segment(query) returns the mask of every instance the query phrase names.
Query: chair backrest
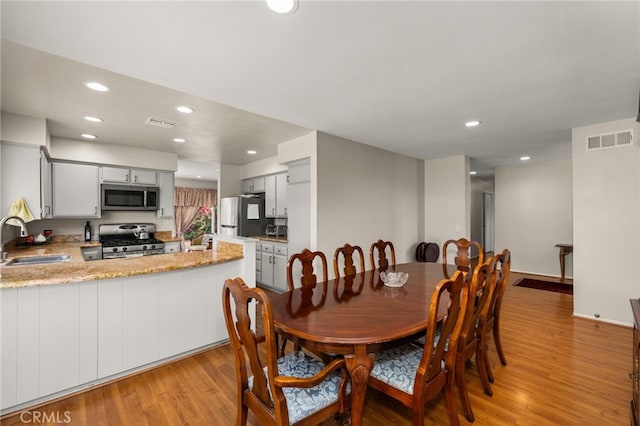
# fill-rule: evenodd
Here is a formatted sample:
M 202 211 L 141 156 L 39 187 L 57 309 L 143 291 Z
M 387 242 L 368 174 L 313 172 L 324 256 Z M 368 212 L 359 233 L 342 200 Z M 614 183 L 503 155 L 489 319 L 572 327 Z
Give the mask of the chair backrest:
M 365 268 L 365 263 L 363 249 L 359 246 L 352 246 L 347 243 L 335 250 L 333 258 L 333 262 L 335 277 L 337 278 L 341 276 L 354 276 L 359 272 L 364 272 Z M 360 266 L 359 270 L 355 268 L 353 257 L 354 252 L 358 253 Z M 343 274 L 340 274 L 339 260 L 341 254 L 344 259 L 343 268 Z
M 447 351 L 447 347 L 455 348 L 460 335 L 466 310 L 468 308 L 469 286 L 465 284 L 464 274 L 460 271 L 456 271 L 451 278 L 441 280 L 433 291 L 429 309 L 429 316 L 423 354 L 415 382 L 418 386 L 434 377 L 445 367 L 452 373 L 455 363 L 455 350 Z M 447 313 L 444 319 L 437 318 L 445 303 L 448 304 Z M 439 337 L 436 344 L 435 339 L 439 331 Z M 440 323 L 440 327 L 435 326 Z M 414 395 L 418 394 L 414 390 Z
M 374 269 L 386 270 L 389 266 L 389 262 L 386 256 L 386 248 L 389 247 L 390 251 L 391 261 L 391 265 L 394 269 L 396 265 L 396 260 L 394 247 L 392 242 L 379 239 L 371 245 L 369 254 L 370 260 L 371 268 Z M 376 255 L 375 257 L 377 251 L 378 262 L 377 267 L 375 261 Z
M 496 264 L 494 258 L 490 258 L 484 263 L 479 265 L 474 269 L 472 277 L 469 284 L 469 296 L 467 309 L 460 336 L 460 343 L 463 347 L 477 338 L 476 327 L 480 323 L 485 322 L 490 306 L 492 295 L 495 289 L 496 273 Z
M 471 265 L 472 259 L 470 251 L 471 251 L 471 247 L 475 247 L 478 253 L 477 265 L 484 263 L 484 251 L 480 243 L 475 241 L 470 241 L 465 238 L 461 238 L 457 240 L 448 240 L 444 243 L 442 251 L 443 267 L 443 272 L 445 277 L 449 277 L 448 269 L 447 252 L 448 246 L 451 244 L 455 245 L 457 249 L 456 257 L 454 259 L 454 264 L 456 265 L 456 269 L 468 273 L 472 271 Z
M 293 271 L 296 261 L 301 262 L 301 274 L 300 281 L 301 287 L 307 287 L 314 288 L 318 282 L 318 278 L 314 272 L 314 260 L 319 259 L 321 263 L 322 275 L 322 282 L 328 282 L 328 270 L 326 257 L 323 252 L 317 251 L 313 252 L 305 248 L 302 252 L 291 255 L 288 261 L 287 268 L 287 281 L 288 289 L 292 290 L 295 288 L 293 275 Z
M 235 361 L 238 392 L 238 403 L 242 405 L 245 398 L 250 398 L 254 403 L 258 402 L 266 408 L 272 418 L 280 417 L 288 420 L 286 400 L 281 388 L 273 385 L 275 377 L 278 373 L 275 337 L 271 309 L 268 298 L 262 289 L 254 288 L 249 288 L 240 277 L 226 280 L 223 289 L 223 307 L 226 325 L 232 350 L 235 356 Z M 261 341 L 252 329 L 251 312 L 254 302 L 262 307 L 255 310 L 261 313 L 263 322 L 266 347 L 263 352 L 258 346 Z M 247 381 L 253 376 L 251 389 Z
M 487 317 L 487 321 L 499 315 L 503 297 L 510 274 L 510 251 L 505 248 L 502 252 L 494 257 L 497 269 L 496 277 L 495 290 L 492 297 Z

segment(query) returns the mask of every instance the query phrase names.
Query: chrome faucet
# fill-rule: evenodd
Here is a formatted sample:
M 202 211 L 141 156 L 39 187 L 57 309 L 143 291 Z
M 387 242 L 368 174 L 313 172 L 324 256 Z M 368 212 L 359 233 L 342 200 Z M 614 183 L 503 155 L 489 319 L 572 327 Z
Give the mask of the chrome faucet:
M 4 245 L 2 235 L 2 230 L 6 222 L 11 219 L 14 219 L 19 222 L 21 229 L 20 236 L 24 237 L 28 235 L 27 226 L 23 219 L 17 216 L 6 216 L 0 220 L 0 263 L 5 263 L 8 253 L 4 251 Z

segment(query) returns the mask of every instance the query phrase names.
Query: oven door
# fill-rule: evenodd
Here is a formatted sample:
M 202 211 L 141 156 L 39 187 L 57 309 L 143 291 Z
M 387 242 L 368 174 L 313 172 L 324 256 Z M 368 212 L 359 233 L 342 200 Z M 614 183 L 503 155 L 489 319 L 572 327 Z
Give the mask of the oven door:
M 111 210 L 115 211 L 120 210 L 146 210 L 145 203 L 146 188 L 144 187 L 129 186 L 123 185 L 102 185 L 102 210 Z

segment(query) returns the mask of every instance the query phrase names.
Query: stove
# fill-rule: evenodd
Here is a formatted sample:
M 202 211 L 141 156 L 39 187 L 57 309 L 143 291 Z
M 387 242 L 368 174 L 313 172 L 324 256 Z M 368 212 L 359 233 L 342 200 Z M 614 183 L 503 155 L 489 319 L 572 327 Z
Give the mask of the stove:
M 99 226 L 99 239 L 102 245 L 102 259 L 133 257 L 161 254 L 164 254 L 164 242 L 154 238 L 155 230 L 155 225 L 151 223 L 127 223 L 123 224 L 103 224 Z

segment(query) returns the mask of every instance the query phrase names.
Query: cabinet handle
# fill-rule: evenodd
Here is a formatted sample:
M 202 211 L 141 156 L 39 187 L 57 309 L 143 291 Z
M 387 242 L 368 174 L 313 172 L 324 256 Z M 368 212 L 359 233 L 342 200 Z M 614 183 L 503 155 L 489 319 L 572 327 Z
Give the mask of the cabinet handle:
M 286 179 L 287 183 L 289 183 L 290 179 L 289 180 L 290 176 L 288 175 L 287 174 Z
M 160 215 L 163 216 L 164 216 L 164 208 L 161 208 L 160 211 Z
M 136 174 L 134 177 L 134 182 L 137 183 L 138 181 L 138 177 Z
M 275 208 L 272 208 L 272 214 L 275 215 Z
M 130 181 L 130 176 L 128 175 L 126 175 L 126 177 L 125 181 L 128 182 Z
M 284 211 L 285 217 L 287 214 L 287 209 L 285 206 Z
M 98 210 L 97 206 L 94 206 L 94 215 L 97 216 L 98 214 Z

